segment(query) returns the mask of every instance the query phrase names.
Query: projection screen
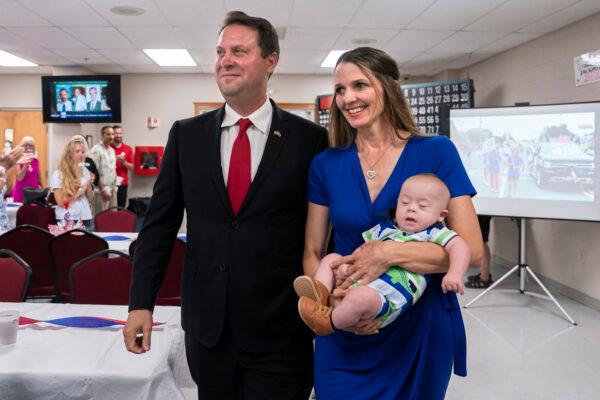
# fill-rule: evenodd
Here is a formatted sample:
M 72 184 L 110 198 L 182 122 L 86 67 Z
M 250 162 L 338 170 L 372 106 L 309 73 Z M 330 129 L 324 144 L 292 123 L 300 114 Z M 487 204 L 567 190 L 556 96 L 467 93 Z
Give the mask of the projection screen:
M 598 174 L 595 168 L 598 141 L 596 137 L 600 120 L 600 102 L 517 107 L 458 109 L 450 109 L 450 137 L 457 147 L 469 175 L 478 193 L 474 200 L 477 214 L 518 217 L 600 221 L 600 203 L 598 187 Z

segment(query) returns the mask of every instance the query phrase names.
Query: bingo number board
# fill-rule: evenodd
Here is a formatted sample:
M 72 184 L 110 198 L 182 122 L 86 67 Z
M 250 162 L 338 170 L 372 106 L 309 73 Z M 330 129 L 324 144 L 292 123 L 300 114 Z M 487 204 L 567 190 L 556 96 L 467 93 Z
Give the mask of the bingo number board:
M 453 108 L 470 108 L 474 106 L 473 96 L 474 92 L 473 83 L 471 79 L 433 82 L 418 84 L 410 84 L 401 86 L 413 114 L 421 130 L 426 133 L 449 135 L 449 110 Z M 329 109 L 333 99 L 333 95 L 323 95 L 316 98 L 318 124 L 327 128 L 329 120 Z
M 473 108 L 473 82 L 470 78 L 464 80 L 460 80 L 433 82 L 420 84 L 410 84 L 401 86 L 413 115 L 422 132 L 433 134 L 449 135 L 449 110 L 459 108 Z

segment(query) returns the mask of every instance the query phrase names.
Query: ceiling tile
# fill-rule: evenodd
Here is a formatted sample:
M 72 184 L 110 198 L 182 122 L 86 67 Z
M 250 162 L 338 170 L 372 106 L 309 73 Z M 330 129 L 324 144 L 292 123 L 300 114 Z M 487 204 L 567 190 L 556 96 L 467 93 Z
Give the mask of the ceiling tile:
M 278 65 L 280 66 L 291 67 L 295 66 L 298 67 L 302 66 L 315 67 L 320 66 L 323 61 L 327 55 L 329 51 L 321 50 L 283 50 L 281 53 Z
M 59 28 L 53 27 L 12 27 L 14 28 L 7 28 L 12 32 L 36 43 L 48 49 L 87 49 L 87 46 L 77 40 Z
M 189 52 L 194 59 L 198 65 L 206 66 L 210 66 L 212 72 L 216 58 L 216 54 L 215 50 L 190 50 Z
M 119 31 L 134 44 L 137 48 L 144 49 L 153 48 L 157 49 L 164 48 L 185 48 L 185 41 L 181 36 L 181 32 L 174 29 L 174 28 L 162 26 L 144 27 L 137 26 L 139 27 L 118 27 Z
M 316 68 L 317 67 L 305 66 L 293 66 L 295 67 L 278 66 L 275 71 L 275 74 L 313 74 Z
M 116 64 L 127 65 L 155 65 L 153 61 L 140 50 L 96 50 L 107 59 L 111 61 Z
M 268 20 L 275 26 L 289 26 L 289 18 L 292 8 L 293 0 L 262 0 L 258 1 L 238 0 L 224 0 L 227 11 L 232 11 L 237 10 L 242 11 L 252 16 L 259 16 Z M 314 0 L 304 0 L 300 3 L 309 3 L 314 2 Z M 217 21 L 220 23 L 223 19 L 223 14 Z
M 214 52 L 219 39 L 219 32 L 220 28 L 216 26 L 194 26 L 174 27 L 173 30 L 176 35 L 182 40 L 183 47 L 189 49 L 196 49 L 211 50 Z
M 506 33 L 494 32 L 468 32 L 460 31 L 449 37 L 437 45 L 430 49 L 431 52 L 472 52 L 501 38 L 507 35 Z
M 53 25 L 62 26 L 84 26 L 88 27 L 95 26 L 108 26 L 111 24 L 83 1 L 63 0 L 19 0 L 19 3 L 51 22 Z
M 578 0 L 510 0 L 468 26 L 464 29 L 472 31 L 485 31 L 510 32 L 518 30 L 550 15 L 577 2 Z
M 98 74 L 122 74 L 127 72 L 125 68 L 121 66 L 112 64 L 97 64 L 95 65 L 87 65 L 86 68 L 87 68 L 91 71 Z
M 435 2 L 435 0 L 422 0 L 418 1 L 410 0 L 367 0 L 353 17 L 351 23 L 347 25 L 356 28 L 372 28 L 376 27 L 382 29 L 403 29 Z
M 387 29 L 345 29 L 332 48 L 336 49 L 350 49 L 362 46 L 368 46 L 378 48 L 382 47 L 389 42 L 391 38 L 398 34 L 399 30 Z M 368 44 L 353 43 L 357 39 L 372 39 L 376 41 Z
M 293 27 L 288 29 L 284 40 L 280 42 L 281 49 L 298 50 L 328 50 L 332 49 L 334 44 L 343 32 L 343 29 L 317 28 L 297 28 Z
M 71 35 L 91 48 L 96 49 L 132 49 L 136 47 L 118 31 L 113 27 L 67 27 L 63 29 Z
M 363 0 L 332 0 L 328 1 L 316 0 L 295 1 L 292 12 L 289 25 L 293 27 L 344 27 L 349 26 L 350 21 L 357 11 Z M 363 27 L 354 23 L 350 26 L 356 27 Z
M 489 53 L 487 54 L 499 53 L 515 47 L 521 44 L 529 41 L 539 36 L 541 34 L 533 33 L 520 33 L 511 33 L 504 37 L 485 46 L 481 47 L 474 52 L 479 53 Z
M 87 66 L 87 64 L 107 64 L 110 62 L 105 57 L 94 50 L 89 49 L 87 50 L 54 50 L 54 52 L 78 65 Z
M 11 32 L 3 28 L 0 28 L 0 49 L 4 50 L 21 49 L 39 49 L 42 47 L 40 45 Z
M 85 0 L 91 7 L 114 26 L 167 26 L 168 22 L 161 12 L 152 0 L 128 0 L 125 2 L 122 0 Z M 144 14 L 137 16 L 123 16 L 114 14 L 110 10 L 115 7 L 126 6 L 141 8 L 145 10 Z
M 428 52 L 420 55 L 414 58 L 410 61 L 403 64 L 403 67 L 412 67 L 414 68 L 419 67 L 428 68 L 443 67 L 452 61 L 458 59 L 461 55 L 456 53 L 434 52 Z
M 36 13 L 12 0 L 1 0 L 0 25 L 5 27 L 20 26 L 38 27 L 45 26 L 51 26 L 52 24 L 47 20 Z
M 459 30 L 472 23 L 477 19 L 505 2 L 507 0 L 463 0 L 459 1 L 453 0 L 438 0 L 435 4 L 420 15 L 407 26 L 407 29 L 447 30 Z
M 424 54 L 420 52 L 388 52 L 389 55 L 400 65 L 401 65 L 410 61 L 416 57 L 422 54 Z
M 486 59 L 494 55 L 493 54 L 475 53 L 471 53 L 467 54 L 464 54 L 452 61 L 448 63 L 445 67 L 445 69 L 461 69 L 477 63 Z
M 389 42 L 384 48 L 384 49 L 391 52 L 424 52 L 431 48 L 455 33 L 454 31 L 431 31 L 409 30 L 403 30 Z
M 73 62 L 48 50 L 39 49 L 37 50 L 18 50 L 10 53 L 14 54 L 30 61 L 42 66 L 56 66 L 73 65 Z
M 187 0 L 171 0 L 167 1 L 157 1 L 156 4 L 167 20 L 170 25 L 175 26 L 187 26 L 210 25 L 220 24 L 224 17 L 226 11 L 222 1 L 209 1 Z
M 164 72 L 162 68 L 163 67 L 161 67 L 157 65 L 124 65 L 123 68 L 129 73 L 160 73 Z
M 600 1 L 596 0 L 585 0 L 579 2 L 556 13 L 537 21 L 522 28 L 519 32 L 528 32 L 545 33 L 553 31 L 572 23 L 592 15 L 600 11 Z

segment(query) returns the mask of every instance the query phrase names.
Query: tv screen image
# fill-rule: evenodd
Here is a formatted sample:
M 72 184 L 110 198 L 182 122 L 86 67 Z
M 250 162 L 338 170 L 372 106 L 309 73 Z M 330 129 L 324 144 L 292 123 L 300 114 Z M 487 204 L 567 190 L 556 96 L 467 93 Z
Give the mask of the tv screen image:
M 95 75 L 93 76 L 47 76 L 42 78 L 44 122 L 120 122 L 121 117 L 120 102 L 120 75 Z
M 596 137 L 600 120 L 600 102 L 557 105 L 450 110 L 450 135 L 458 150 L 470 178 L 478 193 L 474 200 L 477 211 L 481 214 L 522 217 L 585 220 L 600 220 L 600 200 L 598 196 L 598 173 L 595 167 L 598 142 Z

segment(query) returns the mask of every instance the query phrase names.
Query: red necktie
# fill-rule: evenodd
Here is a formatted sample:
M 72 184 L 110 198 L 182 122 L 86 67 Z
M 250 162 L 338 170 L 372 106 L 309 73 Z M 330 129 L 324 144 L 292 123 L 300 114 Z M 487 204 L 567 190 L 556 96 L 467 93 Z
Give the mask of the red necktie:
M 242 118 L 238 121 L 239 127 L 239 131 L 232 148 L 228 175 L 227 188 L 228 194 L 234 215 L 237 215 L 240 207 L 249 189 L 251 181 L 251 154 L 249 138 L 246 133 L 247 129 L 252 125 L 251 119 Z

